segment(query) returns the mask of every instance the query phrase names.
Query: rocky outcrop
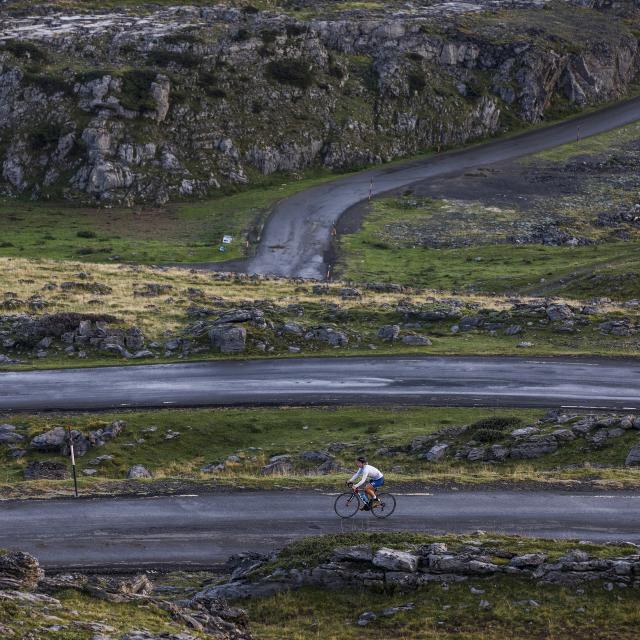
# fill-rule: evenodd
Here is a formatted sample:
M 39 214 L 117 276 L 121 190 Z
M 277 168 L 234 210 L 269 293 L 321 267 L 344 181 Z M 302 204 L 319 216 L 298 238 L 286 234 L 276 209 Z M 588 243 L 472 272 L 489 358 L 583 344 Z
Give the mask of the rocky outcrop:
M 587 582 L 599 581 L 622 587 L 640 588 L 640 553 L 611 558 L 594 557 L 578 548 L 552 560 L 543 552 L 520 554 L 515 550 L 495 546 L 494 542 L 483 543 L 479 541 L 451 550 L 446 543 L 440 542 L 405 549 L 373 548 L 367 545 L 336 548 L 330 558 L 315 564 L 287 569 L 280 567 L 267 573 L 261 569 L 268 563 L 273 563 L 273 556 L 255 557 L 228 582 L 206 588 L 194 597 L 193 602 L 222 597 L 231 599 L 251 597 L 261 597 L 305 586 L 332 588 L 365 588 L 378 590 L 413 589 L 432 582 L 447 583 L 498 575 L 518 576 L 539 582 L 574 586 Z
M 507 128 L 513 121 L 538 122 L 555 102 L 582 106 L 622 96 L 637 73 L 638 45 L 632 31 L 637 17 L 628 11 L 627 24 L 595 2 L 576 12 L 569 3 L 515 2 L 504 0 L 481 5 L 455 3 L 336 11 L 317 9 L 304 22 L 279 12 L 248 12 L 225 6 L 159 8 L 143 20 L 132 10 L 67 15 L 51 10 L 3 17 L 0 32 L 0 193 L 36 197 L 60 197 L 104 204 L 166 201 L 170 198 L 201 196 L 225 186 L 248 183 L 254 174 L 294 173 L 316 165 L 343 170 L 461 143 Z
M 95 640 L 195 640 L 195 636 L 182 632 L 174 634 L 162 633 L 157 634 L 144 630 L 133 630 L 115 635 L 116 629 L 103 621 L 99 622 L 86 619 L 88 614 L 84 611 L 66 611 L 69 622 L 63 622 L 61 618 L 52 616 L 52 611 L 62 611 L 67 606 L 56 597 L 60 591 L 77 591 L 87 597 L 113 603 L 134 603 L 138 606 L 151 607 L 158 611 L 166 612 L 174 627 L 194 631 L 198 638 L 210 638 L 218 640 L 251 640 L 247 615 L 244 610 L 228 606 L 225 602 L 203 598 L 196 603 L 174 603 L 155 596 L 153 584 L 145 573 L 122 578 L 113 576 L 70 574 L 46 576 L 35 557 L 23 552 L 0 552 L 0 602 L 11 605 L 13 612 L 28 616 L 35 630 L 23 637 L 33 638 L 41 637 L 40 630 L 44 635 L 59 634 L 76 636 L 91 631 Z M 0 626 L 2 637 L 22 637 L 21 622 L 12 628 L 13 615 L 6 618 Z

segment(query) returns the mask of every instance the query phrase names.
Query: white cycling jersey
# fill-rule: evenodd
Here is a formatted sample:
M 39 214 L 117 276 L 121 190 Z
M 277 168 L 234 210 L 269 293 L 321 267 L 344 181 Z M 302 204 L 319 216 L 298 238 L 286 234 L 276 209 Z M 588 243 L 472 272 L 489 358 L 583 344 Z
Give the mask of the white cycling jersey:
M 361 468 L 360 467 L 348 482 L 354 482 L 362 473 L 362 478 L 358 484 L 354 485 L 354 488 L 358 488 L 366 483 L 368 479 L 374 480 L 378 480 L 383 476 L 382 472 L 375 467 L 369 464 L 367 464 Z

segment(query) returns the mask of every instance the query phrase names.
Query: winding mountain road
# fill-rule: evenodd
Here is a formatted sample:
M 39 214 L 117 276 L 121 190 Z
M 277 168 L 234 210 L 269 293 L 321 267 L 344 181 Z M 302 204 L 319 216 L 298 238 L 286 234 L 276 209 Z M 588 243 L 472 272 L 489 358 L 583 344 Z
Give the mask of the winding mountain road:
M 272 211 L 263 231 L 255 256 L 249 260 L 244 268 L 248 273 L 268 274 L 290 277 L 326 279 L 328 267 L 325 257 L 330 249 L 332 229 L 342 214 L 352 206 L 366 199 L 371 191 L 373 196 L 432 177 L 458 173 L 473 167 L 517 158 L 576 140 L 578 133 L 583 138 L 616 128 L 640 119 L 640 98 L 635 98 L 624 102 L 547 127 L 538 128 L 516 136 L 408 162 L 397 163 L 354 174 L 301 192 L 279 202 Z M 233 269 L 243 269 L 235 263 Z
M 571 407 L 631 410 L 640 408 L 640 361 L 618 359 L 489 357 L 442 357 L 398 356 L 394 357 L 295 358 L 290 359 L 223 361 L 177 364 L 11 372 L 0 373 L 0 411 L 77 410 L 98 410 L 139 407 L 334 404 L 393 404 L 476 406 Z
M 603 494 L 574 494 L 558 492 L 470 491 L 398 495 L 397 511 L 387 520 L 380 521 L 363 512 L 347 522 L 340 520 L 333 511 L 333 494 L 282 491 L 278 492 L 248 492 L 170 497 L 57 500 L 0 503 L 0 548 L 19 549 L 34 553 L 47 568 L 102 567 L 131 569 L 140 567 L 209 566 L 225 561 L 231 554 L 249 549 L 271 550 L 305 536 L 343 532 L 412 530 L 429 533 L 468 532 L 478 529 L 551 538 L 575 538 L 596 541 L 626 541 L 640 543 L 640 495 L 627 493 Z

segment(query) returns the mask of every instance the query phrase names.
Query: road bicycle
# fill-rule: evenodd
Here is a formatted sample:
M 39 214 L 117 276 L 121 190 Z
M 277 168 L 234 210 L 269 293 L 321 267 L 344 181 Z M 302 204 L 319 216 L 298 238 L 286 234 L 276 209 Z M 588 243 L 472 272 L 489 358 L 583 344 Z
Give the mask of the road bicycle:
M 340 494 L 336 499 L 334 505 L 334 510 L 339 517 L 344 519 L 353 517 L 360 509 L 361 505 L 367 504 L 370 501 L 362 495 L 364 494 L 358 490 L 353 490 Z M 372 507 L 370 511 L 373 516 L 382 519 L 389 517 L 395 511 L 396 505 L 396 499 L 392 494 L 382 492 L 377 494 L 378 500 Z

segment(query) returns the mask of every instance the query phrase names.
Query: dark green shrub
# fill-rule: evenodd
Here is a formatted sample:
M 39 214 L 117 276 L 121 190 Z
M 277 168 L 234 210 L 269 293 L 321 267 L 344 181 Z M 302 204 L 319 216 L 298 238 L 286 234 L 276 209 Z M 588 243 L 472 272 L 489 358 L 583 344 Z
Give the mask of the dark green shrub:
M 418 73 L 413 72 L 408 75 L 408 79 L 409 89 L 411 93 L 417 92 L 421 92 L 426 87 L 426 83 L 425 79 L 423 75 Z
M 260 36 L 264 44 L 270 44 L 275 42 L 278 32 L 272 29 L 264 29 L 260 32 Z
M 0 45 L 2 49 L 7 51 L 19 58 L 27 58 L 33 61 L 43 62 L 47 60 L 47 56 L 45 52 L 36 45 L 32 43 L 18 40 L 9 40 L 1 43 Z
M 64 79 L 56 76 L 42 75 L 31 73 L 24 73 L 24 79 L 27 83 L 36 87 L 48 95 L 54 95 L 60 93 L 70 93 L 70 87 Z
M 419 62 L 423 60 L 423 56 L 420 54 L 416 52 L 409 52 L 406 54 L 408 59 Z
M 154 82 L 157 74 L 153 71 L 147 70 L 132 70 L 124 73 L 122 77 L 121 102 L 122 106 L 133 111 L 151 111 L 155 109 L 156 105 L 154 100 L 150 92 L 151 83 Z
M 218 79 L 216 75 L 210 72 L 200 72 L 198 79 L 198 83 L 209 97 L 218 98 L 222 98 L 226 97 L 226 92 L 218 86 Z
M 238 42 L 248 41 L 251 37 L 251 33 L 248 29 L 244 28 L 240 28 L 235 34 L 233 39 Z
M 197 44 L 202 42 L 202 38 L 198 35 L 194 33 L 187 31 L 169 34 L 163 37 L 163 41 L 168 44 L 178 45 L 181 44 Z
M 303 26 L 296 24 L 288 24 L 286 27 L 286 32 L 289 37 L 294 37 L 302 35 L 307 30 Z
M 82 238 L 96 238 L 97 236 L 95 232 L 87 230 L 82 230 L 77 232 L 77 237 Z
M 30 147 L 35 150 L 41 149 L 51 144 L 57 144 L 58 140 L 63 134 L 63 129 L 59 123 L 47 122 L 43 122 L 31 129 L 29 136 Z
M 520 418 L 513 416 L 493 416 L 478 421 L 472 424 L 471 428 L 476 430 L 485 429 L 503 431 L 507 429 L 514 429 L 518 427 L 522 424 L 522 420 Z
M 308 64 L 300 60 L 294 59 L 276 61 L 270 62 L 267 68 L 269 75 L 275 80 L 284 84 L 289 84 L 304 89 L 310 87 L 313 83 L 313 76 Z
M 196 68 L 200 62 L 200 58 L 194 54 L 189 52 L 174 52 L 163 49 L 153 49 L 148 55 L 149 62 L 158 66 L 165 67 L 172 63 L 173 63 L 186 68 Z
M 494 442 L 501 439 L 504 435 L 501 430 L 493 429 L 478 429 L 473 435 L 473 439 L 477 441 L 483 443 L 487 443 Z
M 103 70 L 90 70 L 78 74 L 76 77 L 77 82 L 83 83 L 87 83 L 97 79 L 100 79 L 106 75 L 110 75 L 110 72 Z
M 255 14 L 259 13 L 259 9 L 254 6 L 249 4 L 250 5 L 244 5 L 242 9 L 243 13 L 248 14 Z

